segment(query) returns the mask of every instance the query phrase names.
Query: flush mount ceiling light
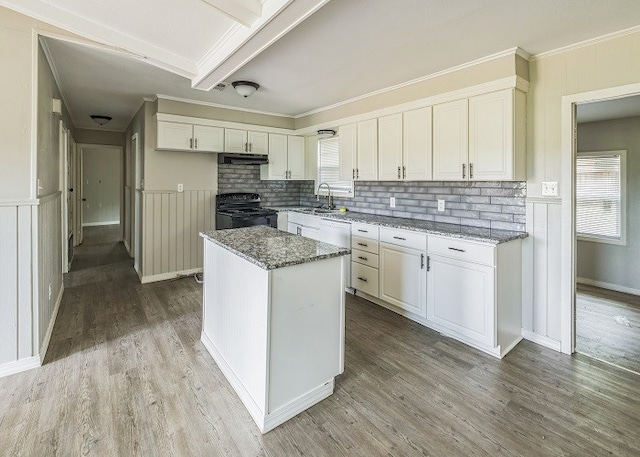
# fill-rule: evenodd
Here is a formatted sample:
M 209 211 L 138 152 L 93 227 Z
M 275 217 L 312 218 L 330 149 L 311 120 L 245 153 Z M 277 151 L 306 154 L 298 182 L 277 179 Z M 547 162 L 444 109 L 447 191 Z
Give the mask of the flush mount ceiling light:
M 256 83 L 251 81 L 233 81 L 232 85 L 238 93 L 240 95 L 246 98 L 253 94 L 260 86 Z
M 325 139 L 333 137 L 337 133 L 333 130 L 329 129 L 322 129 L 317 131 L 317 135 L 319 139 Z
M 96 123 L 100 125 L 104 125 L 111 121 L 112 117 L 107 116 L 103 115 L 90 115 L 91 119 Z

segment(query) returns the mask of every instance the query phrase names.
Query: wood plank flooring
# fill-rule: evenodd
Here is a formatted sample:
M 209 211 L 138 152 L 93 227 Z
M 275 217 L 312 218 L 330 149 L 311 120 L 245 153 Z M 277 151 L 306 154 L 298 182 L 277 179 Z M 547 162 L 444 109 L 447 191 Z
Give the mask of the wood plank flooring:
M 577 286 L 576 303 L 576 350 L 582 353 L 627 369 L 640 373 L 640 297 L 632 295 L 581 284 Z M 626 322 L 616 323 L 615 317 L 624 317 Z
M 49 456 L 336 456 L 453 456 L 640 455 L 640 377 L 581 355 L 571 357 L 522 341 L 502 362 L 357 297 L 347 296 L 346 372 L 337 378 L 335 394 L 263 436 L 199 340 L 201 324 L 201 287 L 191 278 L 140 286 L 127 258 L 71 273 L 44 367 L 0 379 L 0 455 Z M 93 245 L 97 251 L 109 249 Z

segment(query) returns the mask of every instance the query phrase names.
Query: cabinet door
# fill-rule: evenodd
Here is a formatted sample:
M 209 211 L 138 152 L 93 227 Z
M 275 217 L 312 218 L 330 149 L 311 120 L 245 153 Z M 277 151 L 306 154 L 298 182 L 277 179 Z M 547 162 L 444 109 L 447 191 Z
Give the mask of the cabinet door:
M 187 150 L 192 150 L 193 132 L 193 126 L 188 124 L 164 121 L 158 121 L 157 130 L 157 148 L 160 149 Z
M 493 180 L 514 180 L 514 130 L 513 89 L 501 91 L 469 98 L 469 179 L 484 181 Z
M 355 179 L 356 158 L 357 142 L 356 127 L 355 123 L 339 127 L 339 174 L 340 180 L 351 181 Z
M 247 141 L 247 131 L 243 130 L 229 129 L 225 129 L 225 152 L 238 153 L 243 153 L 248 152 Z
M 255 154 L 268 154 L 269 151 L 268 146 L 268 139 L 269 135 L 265 132 L 255 132 L 249 131 L 247 139 L 248 143 L 248 152 Z
M 378 180 L 378 147 L 377 124 L 377 119 L 357 123 L 357 154 L 356 179 L 369 181 Z
M 305 179 L 306 164 L 305 157 L 305 138 L 300 136 L 288 136 L 288 163 L 289 179 L 297 180 L 301 180 Z
M 283 180 L 287 179 L 287 135 L 279 134 L 269 134 L 269 162 L 266 166 L 268 170 L 268 175 L 267 179 L 272 179 Z
M 403 179 L 402 161 L 403 151 L 403 127 L 402 114 L 393 115 L 382 117 L 378 119 L 378 161 L 379 167 L 378 172 L 379 180 L 399 180 Z
M 403 179 L 412 181 L 427 180 L 432 180 L 432 108 L 428 107 L 408 112 L 403 113 Z
M 494 293 L 494 268 L 486 266 L 430 254 L 430 270 L 427 275 L 427 319 L 482 344 L 494 347 L 496 342 L 495 330 Z
M 468 180 L 467 162 L 468 154 L 468 101 L 466 99 L 433 106 L 433 180 Z
M 401 308 L 422 317 L 426 317 L 426 271 L 425 267 L 426 257 L 426 252 L 380 242 L 380 253 L 379 257 L 380 271 L 380 298 Z
M 224 151 L 224 129 L 219 127 L 198 125 L 193 125 L 194 149 L 196 150 L 206 152 L 220 152 Z

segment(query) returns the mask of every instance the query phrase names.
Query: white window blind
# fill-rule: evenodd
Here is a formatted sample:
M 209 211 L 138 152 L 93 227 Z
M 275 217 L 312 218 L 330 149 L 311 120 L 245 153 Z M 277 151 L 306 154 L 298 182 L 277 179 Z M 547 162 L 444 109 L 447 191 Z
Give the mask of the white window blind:
M 318 155 L 318 184 L 324 182 L 330 185 L 332 192 L 337 193 L 350 194 L 352 191 L 352 181 L 342 181 L 339 177 L 339 140 L 337 136 L 319 140 Z
M 620 153 L 585 153 L 578 155 L 576 166 L 576 228 L 578 236 L 606 240 L 622 240 L 624 232 L 624 155 Z

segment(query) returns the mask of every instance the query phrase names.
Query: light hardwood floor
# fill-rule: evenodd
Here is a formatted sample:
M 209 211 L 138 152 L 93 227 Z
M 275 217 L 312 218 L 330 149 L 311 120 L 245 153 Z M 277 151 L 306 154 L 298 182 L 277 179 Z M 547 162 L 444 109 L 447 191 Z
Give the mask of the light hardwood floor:
M 640 377 L 581 355 L 569 357 L 524 341 L 501 362 L 357 297 L 347 296 L 346 372 L 338 377 L 334 395 L 263 436 L 200 342 L 201 287 L 191 278 L 140 286 L 129 259 L 116 255 L 104 255 L 107 264 L 71 272 L 44 367 L 0 379 L 0 455 L 187 456 L 413 456 L 418 455 L 451 456 L 640 455 Z M 78 250 L 78 259 L 86 252 L 124 252 L 121 245 L 89 244 Z
M 632 295 L 586 285 L 578 285 L 576 297 L 576 351 L 625 368 L 640 373 L 640 297 Z M 626 322 L 616 322 L 615 318 L 625 317 Z

